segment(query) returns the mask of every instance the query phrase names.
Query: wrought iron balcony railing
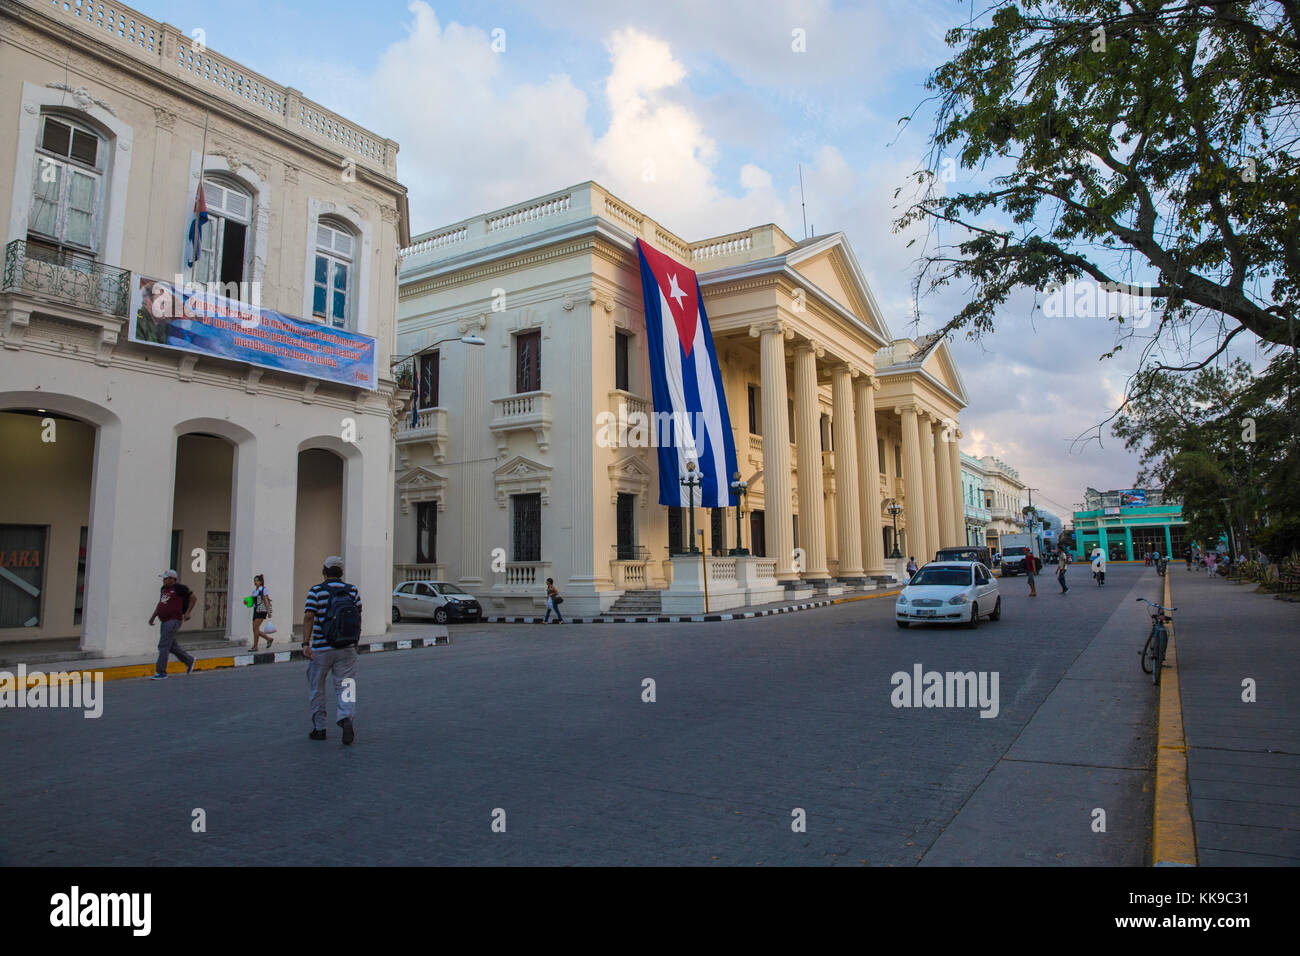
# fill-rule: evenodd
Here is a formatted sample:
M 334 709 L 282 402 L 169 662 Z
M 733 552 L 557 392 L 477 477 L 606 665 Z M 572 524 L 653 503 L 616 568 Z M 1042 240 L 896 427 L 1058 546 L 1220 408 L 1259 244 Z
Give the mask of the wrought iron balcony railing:
M 55 254 L 29 247 L 25 240 L 14 240 L 6 245 L 0 291 L 42 296 L 118 317 L 126 317 L 128 309 L 130 272 L 100 263 L 90 258 L 62 253 Z

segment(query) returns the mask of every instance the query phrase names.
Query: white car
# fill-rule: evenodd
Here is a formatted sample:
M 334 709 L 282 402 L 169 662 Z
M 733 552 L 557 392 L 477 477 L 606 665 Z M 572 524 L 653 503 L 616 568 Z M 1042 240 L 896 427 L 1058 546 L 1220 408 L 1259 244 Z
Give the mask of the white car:
M 398 623 L 405 617 L 431 618 L 438 624 L 444 624 L 450 621 L 477 621 L 482 619 L 482 607 L 472 595 L 465 593 L 459 585 L 441 581 L 408 581 L 399 585 L 392 593 L 392 623 Z
M 988 616 L 991 621 L 1001 617 L 1000 587 L 991 571 L 980 562 L 960 561 L 931 563 L 920 569 L 898 596 L 896 603 L 896 624 L 904 629 L 911 623 L 965 623 L 971 628 L 977 627 L 981 616 Z

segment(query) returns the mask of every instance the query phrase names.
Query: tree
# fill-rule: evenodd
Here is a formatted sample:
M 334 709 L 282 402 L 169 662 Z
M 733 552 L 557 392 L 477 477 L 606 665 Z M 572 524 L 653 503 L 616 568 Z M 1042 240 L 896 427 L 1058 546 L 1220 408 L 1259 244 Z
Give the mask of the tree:
M 943 335 L 964 328 L 973 336 L 993 329 L 995 315 L 1013 291 L 1083 280 L 1138 294 L 1148 278 L 1158 321 L 1146 348 L 1208 323 L 1216 335 L 1213 351 L 1176 369 L 1206 368 L 1242 330 L 1267 343 L 1294 348 L 1300 277 L 1300 172 L 1296 108 L 1300 90 L 1300 0 L 1061 0 L 995 3 L 987 25 L 954 29 L 946 38 L 957 54 L 929 77 L 937 102 L 937 116 L 926 167 L 917 173 L 919 194 L 895 224 L 898 230 L 920 221 L 930 225 L 915 284 L 916 297 L 956 282 L 969 283 L 970 299 L 940 330 Z M 940 176 L 955 160 L 965 169 L 994 172 L 988 188 L 946 195 Z
M 1167 496 L 1179 497 L 1190 537 L 1205 542 L 1215 542 L 1230 526 L 1240 551 L 1260 547 L 1273 554 L 1287 553 L 1300 542 L 1300 451 L 1298 446 L 1294 396 L 1300 381 L 1295 352 L 1278 353 L 1260 376 L 1255 376 L 1247 363 L 1237 360 L 1225 368 L 1209 367 L 1185 376 L 1151 368 L 1139 373 L 1135 395 L 1122 410 L 1111 430 L 1131 450 L 1140 452 L 1137 485 L 1162 484 Z

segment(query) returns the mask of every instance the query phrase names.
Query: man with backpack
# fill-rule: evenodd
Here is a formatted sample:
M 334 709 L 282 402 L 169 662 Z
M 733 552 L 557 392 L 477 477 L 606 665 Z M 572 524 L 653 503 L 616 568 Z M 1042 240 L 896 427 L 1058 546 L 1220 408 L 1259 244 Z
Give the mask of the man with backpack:
M 313 740 L 326 740 L 327 708 L 325 694 L 325 680 L 332 673 L 336 699 L 336 714 L 345 746 L 354 741 L 355 683 L 358 641 L 360 637 L 362 604 L 356 587 L 343 581 L 343 559 L 337 555 L 325 558 L 323 569 L 324 580 L 311 588 L 306 598 L 303 629 L 303 654 L 308 660 L 307 676 L 313 729 L 308 736 Z

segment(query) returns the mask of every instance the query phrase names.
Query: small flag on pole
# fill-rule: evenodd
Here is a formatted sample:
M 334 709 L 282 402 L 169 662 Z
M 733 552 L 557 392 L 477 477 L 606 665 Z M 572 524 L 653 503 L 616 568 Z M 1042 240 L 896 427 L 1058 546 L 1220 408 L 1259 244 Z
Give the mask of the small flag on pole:
M 186 246 L 186 267 L 193 267 L 201 252 L 202 244 L 202 230 L 209 218 L 205 200 L 202 182 L 200 181 L 196 195 L 193 214 L 187 235 Z

